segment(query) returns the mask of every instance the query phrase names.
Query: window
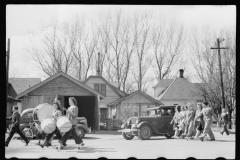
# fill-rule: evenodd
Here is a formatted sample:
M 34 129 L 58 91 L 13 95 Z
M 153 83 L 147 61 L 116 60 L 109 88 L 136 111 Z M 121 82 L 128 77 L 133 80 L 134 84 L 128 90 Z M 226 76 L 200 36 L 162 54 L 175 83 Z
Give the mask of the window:
M 107 85 L 103 84 L 101 86 L 101 94 L 106 95 L 106 86 Z
M 99 84 L 94 84 L 94 90 L 98 92 L 99 92 Z
M 104 84 L 94 84 L 94 90 L 98 92 L 99 93 L 104 94 L 102 95 L 106 95 L 106 85 Z

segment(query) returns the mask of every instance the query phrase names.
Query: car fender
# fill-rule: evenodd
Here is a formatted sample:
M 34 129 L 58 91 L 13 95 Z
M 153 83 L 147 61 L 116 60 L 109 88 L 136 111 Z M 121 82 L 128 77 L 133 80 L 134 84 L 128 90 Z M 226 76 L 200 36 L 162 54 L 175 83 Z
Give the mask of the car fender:
M 77 127 L 81 127 L 82 128 L 87 132 L 90 130 L 86 127 L 86 125 L 81 124 L 77 124 L 76 128 Z
M 158 134 L 160 133 L 154 128 L 154 126 L 152 124 L 146 121 L 142 121 L 144 122 L 139 122 L 141 123 L 137 124 L 137 129 L 138 129 L 142 128 L 140 127 L 144 125 L 149 125 L 151 128 L 153 132 L 153 133 Z

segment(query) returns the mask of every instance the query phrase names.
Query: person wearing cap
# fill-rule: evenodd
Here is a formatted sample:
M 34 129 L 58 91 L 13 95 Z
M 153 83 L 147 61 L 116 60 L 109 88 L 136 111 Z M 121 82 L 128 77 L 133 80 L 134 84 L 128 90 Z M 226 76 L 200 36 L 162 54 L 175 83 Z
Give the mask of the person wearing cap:
M 19 113 L 18 112 L 18 106 L 14 106 L 13 105 L 12 110 L 13 113 L 11 117 L 6 117 L 6 119 L 11 120 L 12 120 L 11 129 L 9 133 L 8 137 L 5 143 L 5 145 L 7 148 L 12 138 L 15 133 L 18 133 L 22 139 L 26 142 L 26 145 L 24 146 L 27 146 L 29 142 L 29 141 L 25 135 L 21 132 L 20 128 L 20 124 L 21 118 Z
M 207 101 L 203 103 L 203 107 L 204 107 L 202 110 L 201 114 L 200 115 L 196 117 L 194 121 L 195 123 L 195 120 L 201 116 L 202 114 L 204 117 L 205 122 L 203 134 L 204 135 L 200 136 L 200 140 L 203 141 L 204 137 L 206 137 L 207 133 L 208 135 L 209 133 L 210 141 L 214 141 L 215 139 L 214 135 L 211 129 L 211 125 L 213 120 L 212 119 L 212 115 L 216 120 L 218 123 L 219 121 L 212 108 L 210 107 L 208 102 Z
M 226 109 L 222 109 L 222 113 L 221 116 L 220 121 L 223 121 L 224 125 L 222 131 L 220 132 L 223 136 L 223 134 L 225 131 L 228 136 L 229 134 L 229 132 L 227 128 L 228 120 L 228 115 Z

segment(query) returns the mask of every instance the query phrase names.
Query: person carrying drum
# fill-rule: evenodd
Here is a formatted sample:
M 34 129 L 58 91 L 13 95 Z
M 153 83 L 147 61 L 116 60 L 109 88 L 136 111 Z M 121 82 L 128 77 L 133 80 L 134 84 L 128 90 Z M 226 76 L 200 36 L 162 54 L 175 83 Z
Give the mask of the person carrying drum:
M 68 117 L 72 124 L 72 127 L 68 132 L 64 133 L 64 134 L 61 140 L 60 139 L 59 145 L 55 148 L 59 150 L 63 148 L 64 145 L 63 145 L 68 139 L 71 133 L 71 135 L 72 135 L 74 139 L 76 144 L 78 144 L 78 147 L 75 149 L 83 149 L 81 148 L 85 145 L 84 144 L 81 138 L 77 135 L 76 130 L 77 121 L 76 119 L 78 116 L 78 111 L 77 102 L 75 98 L 73 97 L 69 97 L 69 103 L 70 107 L 66 110 L 66 116 Z
M 56 135 L 59 139 L 59 141 L 62 137 L 61 133 L 60 132 L 56 126 L 55 132 L 54 130 L 52 133 L 46 135 L 45 138 L 44 142 L 41 144 L 39 145 L 43 148 L 45 146 L 49 146 L 49 142 L 54 135 L 55 133 Z M 51 116 L 52 116 L 53 119 L 56 124 L 57 119 L 62 115 L 60 108 L 60 105 L 56 102 L 53 103 L 54 110 Z M 64 145 L 66 145 L 65 143 Z
M 12 138 L 15 133 L 18 133 L 22 139 L 26 142 L 26 146 L 28 145 L 29 141 L 25 135 L 21 132 L 19 126 L 20 128 L 20 123 L 21 119 L 20 114 L 18 112 L 18 106 L 13 106 L 12 109 L 13 113 L 11 117 L 6 117 L 6 119 L 12 120 L 11 131 L 10 129 L 9 135 L 5 143 L 5 145 L 7 148 Z

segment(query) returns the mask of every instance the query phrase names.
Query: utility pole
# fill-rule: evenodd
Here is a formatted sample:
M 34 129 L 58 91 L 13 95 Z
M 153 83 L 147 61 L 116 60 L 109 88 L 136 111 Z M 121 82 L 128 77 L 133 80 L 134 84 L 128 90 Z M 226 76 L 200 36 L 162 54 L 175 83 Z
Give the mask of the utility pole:
M 211 47 L 211 49 L 218 49 L 218 53 L 219 65 L 220 72 L 221 84 L 222 97 L 223 107 L 225 110 L 225 100 L 224 91 L 223 80 L 222 73 L 221 58 L 220 49 L 228 49 L 229 48 L 223 47 L 221 48 L 220 45 L 220 43 L 224 41 L 224 40 L 223 38 L 220 42 L 219 38 L 217 38 L 217 48 Z
M 6 54 L 6 60 L 7 64 L 5 65 L 7 65 L 6 70 L 6 93 L 7 91 L 6 95 L 8 95 L 8 84 L 9 70 L 9 66 L 10 52 L 10 40 L 8 37 L 8 44 Z

